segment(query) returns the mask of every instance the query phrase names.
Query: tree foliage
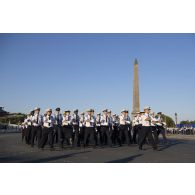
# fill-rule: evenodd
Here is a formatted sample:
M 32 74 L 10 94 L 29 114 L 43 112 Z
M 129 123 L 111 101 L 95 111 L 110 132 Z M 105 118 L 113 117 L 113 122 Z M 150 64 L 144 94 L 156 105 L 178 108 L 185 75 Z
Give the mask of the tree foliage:
M 19 113 L 13 113 L 15 114 L 11 114 L 3 117 L 0 117 L 0 123 L 7 124 L 9 123 L 19 125 L 17 124 L 21 124 L 24 120 L 24 119 L 26 116 L 25 114 Z
M 180 124 L 185 124 L 183 125 L 191 124 L 195 124 L 195 121 L 191 121 L 187 120 L 188 121 L 181 121 Z
M 175 127 L 175 123 L 173 119 L 169 116 L 163 114 L 162 117 L 164 122 L 165 120 L 167 127 Z

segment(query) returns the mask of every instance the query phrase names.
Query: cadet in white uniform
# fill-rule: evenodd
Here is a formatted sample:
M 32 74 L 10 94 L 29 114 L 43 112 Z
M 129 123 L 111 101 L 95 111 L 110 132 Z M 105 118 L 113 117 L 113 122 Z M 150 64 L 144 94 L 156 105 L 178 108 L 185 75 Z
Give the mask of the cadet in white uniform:
M 103 146 L 106 145 L 106 141 L 107 139 L 107 143 L 109 144 L 110 147 L 111 145 L 110 129 L 110 127 L 112 124 L 111 117 L 109 117 L 108 112 L 108 110 L 106 109 L 104 110 L 103 111 L 103 115 L 101 117 L 101 121 L 100 119 L 101 124 L 101 128 L 100 135 L 102 141 L 101 145 Z
M 46 112 L 46 116 L 43 117 L 43 129 L 42 136 L 40 144 L 40 148 L 44 148 L 47 142 L 47 139 L 49 144 L 51 151 L 53 148 L 53 143 L 54 139 L 53 138 L 54 132 L 54 128 L 55 120 L 53 116 L 51 115 L 52 113 L 52 109 L 47 109 Z
M 112 145 L 116 145 L 117 143 L 120 144 L 119 135 L 119 117 L 115 114 L 113 114 L 112 117 L 112 126 L 111 133 Z
M 34 114 L 33 110 L 32 112 L 31 110 L 30 114 L 27 115 L 27 117 L 24 122 L 26 127 L 25 134 L 25 140 L 26 144 L 30 145 L 31 139 L 32 124 L 32 118 Z
M 111 148 L 113 144 L 112 143 L 112 139 L 113 133 L 112 135 L 113 131 L 113 123 L 112 112 L 113 111 L 109 110 L 108 110 L 107 114 L 108 112 L 109 122 L 109 129 L 110 143 Z
M 85 131 L 84 142 L 84 146 L 85 148 L 88 144 L 88 139 L 90 144 L 91 141 L 91 143 L 95 148 L 95 128 L 96 120 L 94 115 L 92 114 L 94 113 L 93 109 L 89 109 L 88 111 L 87 109 L 87 115 L 85 117 Z
M 144 110 L 145 114 L 142 115 L 142 128 L 139 139 L 139 149 L 142 150 L 143 145 L 146 139 L 147 137 L 148 139 L 151 143 L 154 150 L 158 149 L 157 148 L 156 144 L 155 143 L 152 135 L 151 124 L 150 107 L 145 107 Z
M 60 112 L 61 109 L 60 108 L 56 108 L 56 112 L 54 116 L 55 123 L 54 126 L 54 142 L 58 143 L 60 139 L 61 142 L 62 138 L 62 121 L 63 117 L 61 113 Z
M 130 135 L 132 134 L 129 134 L 129 130 L 130 126 L 131 123 L 130 118 L 128 115 L 128 111 L 126 110 L 122 110 L 121 114 L 119 118 L 119 132 L 120 146 L 122 145 L 123 139 L 123 135 L 125 138 L 125 140 L 128 145 L 130 145 Z
M 167 143 L 167 140 L 165 130 L 163 121 L 162 116 L 162 112 L 158 112 L 157 114 L 158 118 L 157 117 L 158 122 L 157 122 L 158 136 L 160 135 L 158 134 L 162 134 L 164 143 Z
M 63 119 L 62 121 L 63 135 L 61 143 L 61 148 L 63 148 L 64 141 L 65 139 L 68 145 L 72 145 L 73 143 L 72 144 L 73 131 L 72 122 L 72 118 L 70 114 L 70 110 L 66 110 L 64 113 Z
M 85 129 L 85 113 L 84 112 L 80 114 L 79 129 L 80 127 L 80 136 L 79 134 L 80 138 L 80 146 L 81 144 L 84 145 L 84 141 Z
M 101 145 L 102 142 L 100 134 L 101 128 L 101 115 L 102 114 L 98 113 L 96 119 L 96 129 L 95 138 L 96 146 L 99 145 Z
M 138 115 L 135 115 L 132 122 L 133 124 L 133 143 L 136 144 L 137 144 L 138 136 L 139 129 L 140 127 L 140 121 L 141 121 L 140 117 L 141 119 L 140 112 L 135 113 Z
M 151 125 L 152 135 L 153 135 L 156 146 L 158 145 L 158 136 L 157 129 L 157 125 L 156 125 L 158 120 L 157 119 L 154 112 L 153 114 L 152 112 L 151 117 Z
M 36 107 L 34 110 L 34 116 L 32 118 L 32 126 L 31 141 L 31 147 L 34 147 L 34 142 L 36 136 L 37 138 L 37 143 L 39 148 L 40 146 L 40 142 L 42 134 L 42 130 L 43 118 L 41 114 L 40 113 L 40 108 Z
M 75 147 L 79 147 L 80 146 L 79 127 L 80 118 L 78 114 L 78 109 L 77 109 L 73 111 L 75 112 L 74 113 L 72 117 L 72 122 L 74 133 L 74 137 L 73 135 L 74 140 L 72 141 L 74 141 L 74 145 Z

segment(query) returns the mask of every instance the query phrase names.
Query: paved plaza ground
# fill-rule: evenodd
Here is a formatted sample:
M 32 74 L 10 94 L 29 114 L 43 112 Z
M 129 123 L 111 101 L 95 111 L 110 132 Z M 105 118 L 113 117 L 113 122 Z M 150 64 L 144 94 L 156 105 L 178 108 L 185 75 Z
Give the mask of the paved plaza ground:
M 62 150 L 56 146 L 55 151 L 51 151 L 46 147 L 44 151 L 37 148 L 32 148 L 21 142 L 21 133 L 8 133 L 6 134 L 0 134 L 0 162 L 3 163 L 195 163 L 195 136 L 181 135 L 169 135 L 168 138 L 169 142 L 167 145 L 159 144 L 159 151 L 153 151 L 151 146 L 144 145 L 144 150 L 140 151 L 136 145 L 108 148 L 110 147 L 93 149 L 94 148 L 66 148 Z

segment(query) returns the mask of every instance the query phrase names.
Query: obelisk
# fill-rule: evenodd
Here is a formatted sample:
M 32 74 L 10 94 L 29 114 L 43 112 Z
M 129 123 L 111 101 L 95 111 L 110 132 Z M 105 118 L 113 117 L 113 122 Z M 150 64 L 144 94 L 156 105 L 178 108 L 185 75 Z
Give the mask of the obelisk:
M 140 104 L 139 89 L 139 76 L 138 63 L 137 59 L 135 59 L 134 66 L 134 73 L 133 88 L 133 106 L 132 115 L 134 115 L 137 113 L 135 112 L 140 112 Z

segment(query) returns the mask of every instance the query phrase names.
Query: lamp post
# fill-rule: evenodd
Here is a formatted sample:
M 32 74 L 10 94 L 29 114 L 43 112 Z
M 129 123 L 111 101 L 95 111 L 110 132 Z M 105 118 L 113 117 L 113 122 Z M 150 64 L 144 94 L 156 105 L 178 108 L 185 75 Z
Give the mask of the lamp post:
M 175 122 L 177 128 L 177 116 L 178 116 L 176 112 L 175 115 Z

